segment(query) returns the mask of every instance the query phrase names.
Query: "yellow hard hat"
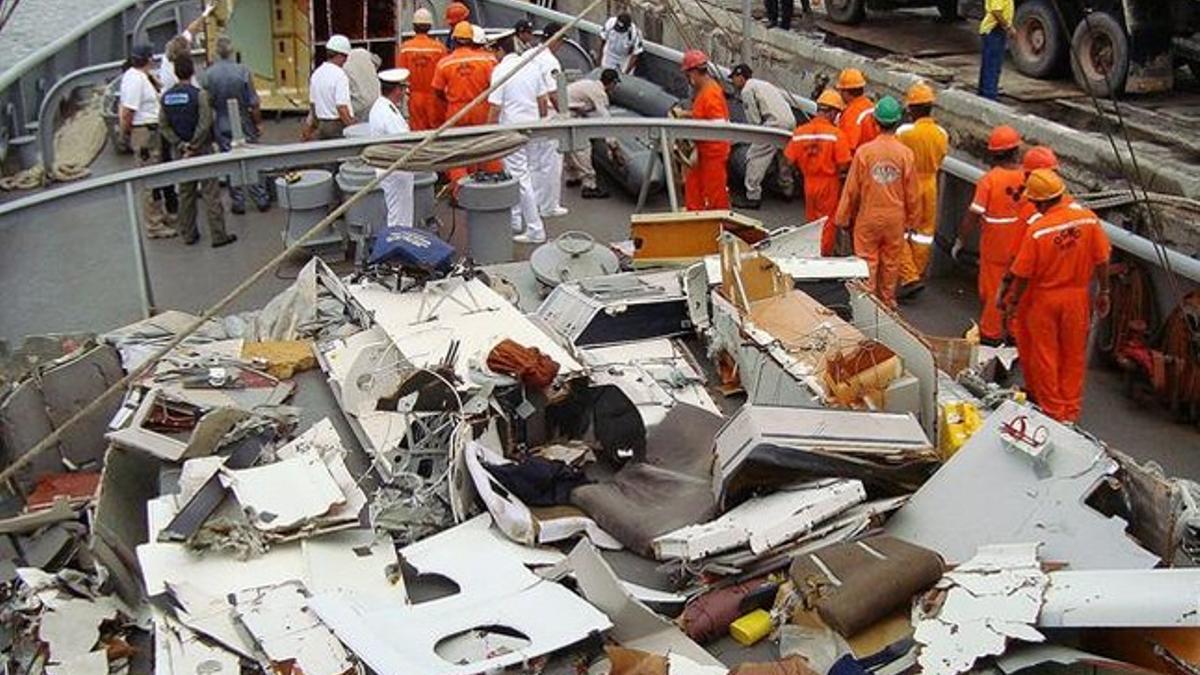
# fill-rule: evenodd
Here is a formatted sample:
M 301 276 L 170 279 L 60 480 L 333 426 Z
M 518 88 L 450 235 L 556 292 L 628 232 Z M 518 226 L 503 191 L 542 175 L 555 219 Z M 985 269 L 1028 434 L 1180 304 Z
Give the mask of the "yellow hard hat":
M 833 89 L 826 88 L 821 93 L 817 100 L 818 107 L 829 107 L 842 112 L 845 108 L 845 102 L 841 95 Z
M 472 24 L 466 21 L 461 21 L 455 25 L 452 34 L 453 39 L 473 40 L 474 33 Z
M 933 104 L 935 101 L 935 92 L 929 85 L 924 82 L 918 82 L 910 87 L 907 92 L 905 100 L 906 105 L 910 105 Z
M 1029 200 L 1035 202 L 1045 202 L 1060 196 L 1065 192 L 1066 187 L 1064 181 L 1053 169 L 1037 169 L 1032 171 L 1026 181 L 1025 193 Z
M 861 70 L 853 68 L 848 68 L 841 71 L 839 75 L 836 87 L 840 90 L 864 89 L 867 83 Z

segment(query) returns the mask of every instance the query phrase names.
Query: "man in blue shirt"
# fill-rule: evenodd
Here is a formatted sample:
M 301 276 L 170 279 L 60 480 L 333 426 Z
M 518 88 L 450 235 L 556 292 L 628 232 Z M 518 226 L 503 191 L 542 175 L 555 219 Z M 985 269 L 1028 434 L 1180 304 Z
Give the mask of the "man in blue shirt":
M 215 140 L 220 151 L 227 152 L 232 148 L 233 133 L 228 101 L 233 100 L 238 103 L 243 134 L 247 140 L 252 142 L 258 139 L 261 120 L 260 104 L 248 67 L 236 62 L 234 45 L 228 36 L 220 36 L 217 41 L 216 48 L 217 60 L 205 70 L 203 85 L 212 105 L 215 119 Z M 269 193 L 263 178 L 259 182 L 246 186 L 259 211 L 267 211 L 270 207 Z M 245 197 L 243 189 L 235 186 L 231 180 L 229 188 L 233 214 L 245 213 Z

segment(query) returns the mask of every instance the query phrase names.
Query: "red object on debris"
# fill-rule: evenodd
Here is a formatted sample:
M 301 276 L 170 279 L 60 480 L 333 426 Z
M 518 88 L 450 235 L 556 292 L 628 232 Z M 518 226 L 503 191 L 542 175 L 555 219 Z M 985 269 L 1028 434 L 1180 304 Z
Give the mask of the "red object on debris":
M 495 346 L 488 355 L 486 363 L 488 368 L 495 372 L 516 377 L 526 385 L 542 388 L 548 387 L 552 383 L 560 368 L 559 364 L 535 348 L 523 346 L 509 339 L 505 339 Z
M 688 603 L 679 619 L 680 624 L 686 634 L 695 641 L 703 644 L 725 635 L 728 631 L 731 623 L 744 613 L 741 607 L 742 599 L 763 585 L 770 583 L 768 577 L 760 577 L 739 584 L 708 592 Z
M 72 502 L 83 501 L 88 501 L 96 495 L 100 481 L 100 472 L 75 472 L 52 474 L 44 476 L 37 481 L 34 489 L 27 498 L 26 503 L 27 510 L 32 511 L 51 507 L 56 498 L 62 497 Z

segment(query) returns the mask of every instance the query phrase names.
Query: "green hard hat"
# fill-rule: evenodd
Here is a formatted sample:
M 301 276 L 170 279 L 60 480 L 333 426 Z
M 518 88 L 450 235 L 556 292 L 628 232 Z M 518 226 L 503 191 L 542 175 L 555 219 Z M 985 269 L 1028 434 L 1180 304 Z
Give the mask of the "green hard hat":
M 891 96 L 885 96 L 876 103 L 874 109 L 874 115 L 876 119 L 881 125 L 888 126 L 893 126 L 902 120 L 902 108 L 900 103 L 896 99 Z

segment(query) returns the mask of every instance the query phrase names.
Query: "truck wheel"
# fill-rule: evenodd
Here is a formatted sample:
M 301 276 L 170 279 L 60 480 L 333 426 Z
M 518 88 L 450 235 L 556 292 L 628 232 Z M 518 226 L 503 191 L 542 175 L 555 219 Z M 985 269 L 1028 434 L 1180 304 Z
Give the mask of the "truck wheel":
M 856 24 L 862 22 L 866 15 L 866 0 L 828 0 L 826 6 L 827 13 L 831 20 L 837 23 L 846 24 Z
M 1082 88 L 1097 96 L 1119 95 L 1123 93 L 1129 68 L 1129 50 L 1128 39 L 1121 23 L 1110 14 L 1103 12 L 1094 12 L 1084 17 L 1074 31 L 1071 48 L 1071 65 L 1075 81 Z
M 1028 76 L 1038 78 L 1049 77 L 1063 73 L 1067 55 L 1067 37 L 1049 0 L 1026 0 L 1017 7 L 1013 24 L 1018 35 L 1012 47 L 1012 56 L 1018 70 Z

